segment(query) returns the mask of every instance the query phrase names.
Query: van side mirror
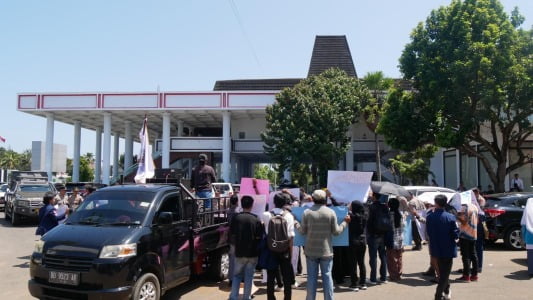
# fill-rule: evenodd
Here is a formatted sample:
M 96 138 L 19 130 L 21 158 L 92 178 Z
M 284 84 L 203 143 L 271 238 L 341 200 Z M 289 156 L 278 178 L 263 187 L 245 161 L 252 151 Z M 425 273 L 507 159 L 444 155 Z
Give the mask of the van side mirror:
M 157 220 L 157 224 L 163 225 L 167 225 L 172 223 L 173 217 L 171 212 L 169 212 L 163 211 L 158 214 Z

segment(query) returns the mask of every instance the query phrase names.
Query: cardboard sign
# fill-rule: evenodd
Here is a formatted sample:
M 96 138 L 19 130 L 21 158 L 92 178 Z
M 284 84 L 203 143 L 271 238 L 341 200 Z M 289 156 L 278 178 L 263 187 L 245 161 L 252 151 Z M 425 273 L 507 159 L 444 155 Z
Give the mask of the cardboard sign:
M 269 193 L 269 180 L 258 179 L 252 178 L 242 178 L 241 181 L 240 190 L 239 194 L 246 195 L 257 195 L 255 194 L 265 195 L 265 197 L 268 197 Z M 255 186 L 254 184 L 255 181 Z
M 331 193 L 333 198 L 340 203 L 349 204 L 355 200 L 365 203 L 368 196 L 372 176 L 372 172 L 342 171 L 337 171 L 329 170 L 328 173 L 327 188 Z
M 349 246 L 348 239 L 349 241 L 348 232 L 348 228 L 345 228 L 341 234 L 337 236 L 332 236 L 332 246 Z M 334 211 L 337 217 L 337 223 L 340 224 L 344 219 L 344 218 L 348 213 L 348 207 L 344 206 L 338 206 L 334 207 L 328 207 Z M 300 231 L 295 228 L 294 246 L 305 246 L 306 237 L 298 232 Z M 304 211 L 310 208 L 307 207 L 295 207 L 291 209 L 296 220 L 301 223 Z
M 263 195 L 248 195 L 246 196 L 251 196 L 254 200 L 251 212 L 260 218 L 263 213 L 265 212 L 266 206 L 266 197 Z M 245 195 L 239 194 L 239 201 L 238 206 L 241 211 L 242 211 L 241 201 L 241 197 Z

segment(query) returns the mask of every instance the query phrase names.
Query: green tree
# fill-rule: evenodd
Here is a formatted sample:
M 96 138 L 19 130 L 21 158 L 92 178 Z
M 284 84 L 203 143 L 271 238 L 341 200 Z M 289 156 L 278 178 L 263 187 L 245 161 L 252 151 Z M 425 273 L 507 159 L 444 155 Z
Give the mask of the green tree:
M 429 161 L 437 150 L 437 147 L 432 145 L 425 145 L 418 148 L 411 152 L 407 152 L 399 154 L 394 158 L 390 159 L 394 173 L 400 177 L 399 183 L 400 182 L 404 184 L 421 185 L 426 184 L 428 174 L 433 174 L 429 168 Z
M 32 153 L 30 149 L 27 149 L 18 155 L 18 164 L 17 168 L 18 170 L 29 171 L 31 170 L 31 165 Z
M 5 151 L 4 151 L 1 157 L 0 158 L 0 167 L 6 169 L 17 169 L 20 164 L 20 155 L 16 152 L 10 149 Z
M 278 179 L 277 172 L 271 165 L 263 164 L 255 164 L 254 167 L 254 178 L 261 179 L 265 179 L 269 180 L 271 184 L 277 184 Z
M 381 70 L 380 71 L 367 73 L 363 79 L 363 81 L 370 91 L 372 97 L 363 102 L 363 114 L 367 128 L 374 133 L 374 137 L 376 161 L 377 180 L 381 182 L 381 157 L 377 132 L 376 131 L 378 125 L 388 89 L 392 87 L 394 82 L 392 78 L 386 78 Z
M 378 130 L 386 135 L 388 144 L 403 150 L 411 151 L 424 144 L 433 144 L 443 147 L 454 147 L 469 155 L 477 157 L 486 170 L 497 191 L 504 191 L 505 175 L 533 160 L 521 150 L 533 130 L 529 118 L 533 113 L 533 30 L 524 30 L 518 27 L 523 20 L 516 11 L 510 19 L 498 0 L 454 0 L 451 4 L 432 11 L 425 23 L 420 23 L 411 34 L 411 42 L 407 44 L 400 59 L 400 68 L 405 78 L 412 81 L 415 93 L 408 95 L 400 91 L 387 106 Z M 517 159 L 508 162 L 510 148 L 517 150 Z M 492 167 L 489 155 L 497 162 Z M 400 112 L 409 113 L 403 116 Z
M 281 171 L 286 168 L 296 169 L 303 164 L 311 164 L 312 179 L 315 183 L 320 179 L 320 184 L 325 185 L 327 170 L 336 167 L 339 159 L 347 151 L 350 141 L 346 134 L 350 125 L 354 123 L 359 114 L 362 100 L 370 98 L 368 90 L 354 77 L 347 76 L 345 72 L 338 69 L 330 69 L 317 76 L 313 76 L 303 80 L 292 88 L 287 88 L 281 91 L 276 97 L 276 102 L 266 108 L 266 129 L 262 136 L 265 146 L 265 150 L 275 163 L 279 163 Z

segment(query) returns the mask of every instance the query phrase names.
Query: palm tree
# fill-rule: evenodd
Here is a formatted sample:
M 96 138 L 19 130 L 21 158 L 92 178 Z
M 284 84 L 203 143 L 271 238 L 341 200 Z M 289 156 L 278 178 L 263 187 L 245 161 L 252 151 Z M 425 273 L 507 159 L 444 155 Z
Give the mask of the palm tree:
M 368 100 L 363 110 L 366 126 L 374 133 L 374 137 L 376 156 L 376 162 L 377 180 L 381 182 L 381 160 L 378 136 L 376 131 L 383 104 L 385 100 L 387 90 L 393 85 L 394 81 L 390 78 L 386 78 L 381 70 L 376 72 L 368 72 L 363 79 L 364 82 L 371 92 L 372 98 Z
M 7 152 L 6 150 L 1 158 L 0 156 L 0 165 L 1 167 L 9 170 L 10 169 L 16 169 L 16 168 L 19 164 L 19 154 L 12 150 L 7 150 Z

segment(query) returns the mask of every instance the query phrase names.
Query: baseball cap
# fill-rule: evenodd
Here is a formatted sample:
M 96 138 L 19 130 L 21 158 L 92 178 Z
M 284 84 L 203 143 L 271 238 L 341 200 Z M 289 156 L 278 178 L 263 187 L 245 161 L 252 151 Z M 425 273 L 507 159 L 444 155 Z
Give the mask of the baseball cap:
M 200 154 L 199 156 L 199 160 L 200 160 L 203 161 L 201 160 L 206 161 L 207 159 L 207 155 L 205 154 Z

